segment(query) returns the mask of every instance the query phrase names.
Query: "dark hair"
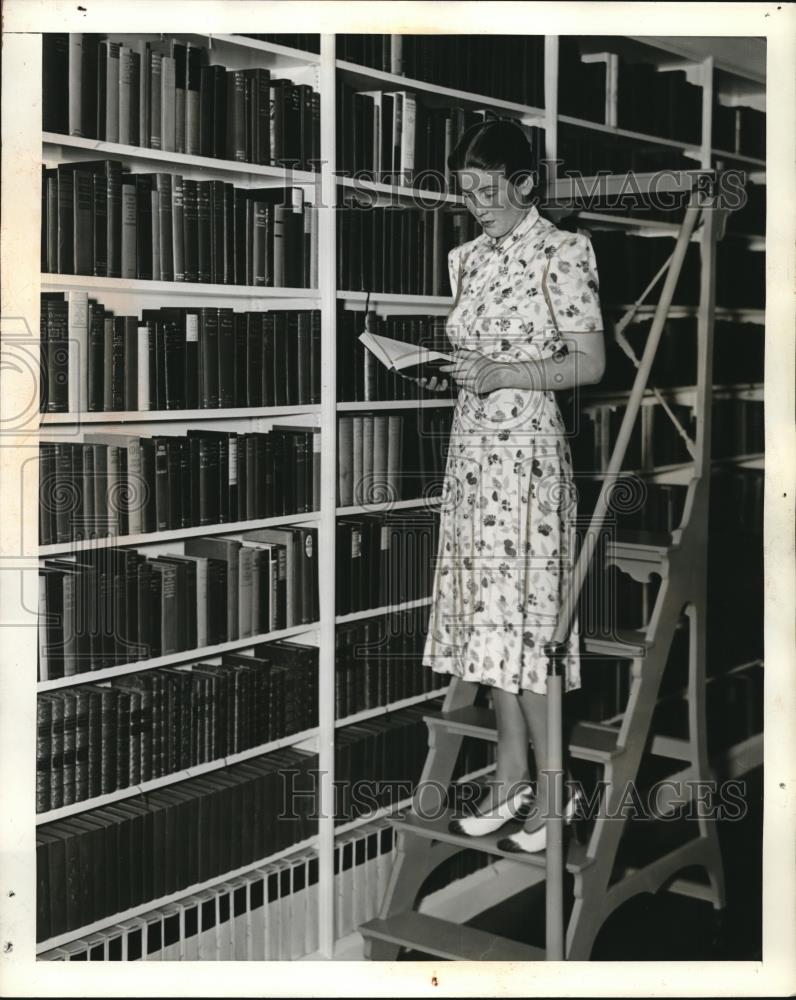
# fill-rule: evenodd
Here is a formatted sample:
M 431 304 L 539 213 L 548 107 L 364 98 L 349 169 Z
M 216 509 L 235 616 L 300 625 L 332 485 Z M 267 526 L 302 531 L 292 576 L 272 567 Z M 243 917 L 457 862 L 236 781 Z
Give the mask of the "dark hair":
M 536 182 L 538 175 L 539 151 L 534 148 L 520 125 L 514 121 L 503 119 L 491 119 L 473 125 L 465 130 L 456 146 L 447 158 L 447 167 L 453 172 L 469 169 L 502 170 L 505 176 L 514 183 L 519 183 L 530 174 Z

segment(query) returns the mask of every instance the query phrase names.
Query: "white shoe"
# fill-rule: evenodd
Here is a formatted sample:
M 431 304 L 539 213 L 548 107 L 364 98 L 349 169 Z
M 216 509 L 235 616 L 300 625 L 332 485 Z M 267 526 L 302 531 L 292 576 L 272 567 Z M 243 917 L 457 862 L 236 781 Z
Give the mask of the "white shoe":
M 532 790 L 530 785 L 524 785 L 509 798 L 500 803 L 486 814 L 457 818 L 450 821 L 448 831 L 474 837 L 485 836 L 495 832 L 508 821 L 527 815 L 529 803 L 532 797 Z
M 507 837 L 501 838 L 496 845 L 499 849 L 511 853 L 538 853 L 546 848 L 546 822 L 540 827 L 532 832 L 520 831 Z M 571 824 L 576 812 L 577 806 L 582 794 L 577 789 L 567 804 L 564 811 L 563 820 L 565 825 Z

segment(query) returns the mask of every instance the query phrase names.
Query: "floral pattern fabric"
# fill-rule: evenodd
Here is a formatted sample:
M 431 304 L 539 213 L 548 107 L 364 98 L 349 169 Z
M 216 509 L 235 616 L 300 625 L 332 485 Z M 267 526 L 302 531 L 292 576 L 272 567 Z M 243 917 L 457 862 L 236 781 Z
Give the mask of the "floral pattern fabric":
M 437 672 L 448 673 L 516 693 L 523 690 L 545 693 L 547 664 L 543 645 L 553 637 L 568 577 L 576 555 L 575 522 L 577 512 L 570 450 L 562 417 L 553 390 L 500 389 L 483 395 L 461 387 L 454 411 L 447 458 L 429 624 L 422 663 Z M 561 231 L 531 207 L 512 232 L 499 242 L 484 234 L 450 251 L 448 263 L 456 299 L 445 328 L 454 347 L 477 351 L 499 361 L 564 357 L 568 349 L 561 336 L 602 330 L 597 269 L 591 242 L 584 235 Z M 580 687 L 579 633 L 576 615 L 562 666 L 565 691 Z

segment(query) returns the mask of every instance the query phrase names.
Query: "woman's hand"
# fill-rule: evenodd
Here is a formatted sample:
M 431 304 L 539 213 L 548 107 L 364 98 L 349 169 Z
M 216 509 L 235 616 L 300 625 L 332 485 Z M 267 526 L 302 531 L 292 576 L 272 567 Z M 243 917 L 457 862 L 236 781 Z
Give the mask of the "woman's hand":
M 398 372 L 402 377 L 414 382 L 423 388 L 432 391 L 441 393 L 447 391 L 449 380 L 446 378 L 438 378 L 437 376 L 425 377 L 419 377 L 408 375 Z
M 493 360 L 478 352 L 459 348 L 454 354 L 454 360 L 452 364 L 440 366 L 440 370 L 450 374 L 453 379 L 461 386 L 479 394 L 491 392 L 504 386 L 504 377 L 507 364 Z

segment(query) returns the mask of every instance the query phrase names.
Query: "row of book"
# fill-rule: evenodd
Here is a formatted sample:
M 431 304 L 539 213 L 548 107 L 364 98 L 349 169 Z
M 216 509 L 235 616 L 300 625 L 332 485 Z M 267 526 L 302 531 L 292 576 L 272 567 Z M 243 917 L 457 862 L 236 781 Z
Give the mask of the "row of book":
M 395 511 L 359 514 L 355 517 L 339 517 L 336 522 L 336 583 L 335 590 L 336 612 L 341 615 L 425 598 L 430 592 L 437 550 L 439 522 L 435 510 L 409 509 Z
M 41 954 L 41 961 L 245 961 L 296 960 L 318 951 L 318 851 L 309 847 L 225 881 Z M 387 818 L 378 819 L 337 836 L 334 849 L 334 939 L 344 938 L 362 924 L 377 916 L 388 884 L 395 856 L 395 833 Z M 461 852 L 432 874 L 423 889 L 426 894 L 460 879 L 490 863 L 487 856 L 471 852 Z
M 318 724 L 318 648 L 283 640 L 254 646 L 252 654 L 226 653 L 220 664 L 198 663 L 186 668 L 166 668 L 115 678 L 108 684 L 86 684 L 37 696 L 37 751 L 36 812 L 42 812 L 105 795 L 302 732 Z
M 711 503 L 710 517 L 711 535 L 720 538 L 727 536 L 735 538 L 742 534 L 761 540 L 763 527 L 764 469 L 718 467 L 713 474 L 710 497 Z
M 720 102 L 714 85 L 714 97 L 712 114 L 713 128 L 713 147 L 725 152 L 734 153 L 765 159 L 766 153 L 766 113 L 745 105 L 726 105 Z
M 619 56 L 617 88 L 617 123 L 620 128 L 700 145 L 702 138 L 702 110 L 703 88 L 688 81 L 686 71 L 669 69 L 662 71 L 650 64 L 641 62 L 633 63 Z
M 39 673 L 41 681 L 66 677 L 194 649 L 202 649 L 316 621 L 318 617 L 317 530 L 307 526 L 256 529 L 235 537 L 186 538 L 183 552 L 149 557 L 133 549 L 98 549 L 45 560 L 39 569 L 40 626 Z
M 243 33 L 241 37 L 254 39 L 314 53 L 320 53 L 320 35 L 316 33 Z
M 132 45 L 96 34 L 51 33 L 42 35 L 43 126 L 45 131 L 178 153 L 220 158 L 234 161 L 318 170 L 320 153 L 320 95 L 307 84 L 295 84 L 289 79 L 272 77 L 269 68 L 232 69 L 210 63 L 209 47 L 168 37 L 155 42 L 141 37 Z
M 654 482 L 640 483 L 636 478 L 619 475 L 607 496 L 608 507 L 604 527 L 606 531 L 628 530 L 651 532 L 655 534 L 669 534 L 679 526 L 682 519 L 687 489 L 685 485 Z M 590 516 L 595 506 L 602 484 L 601 480 L 583 480 L 578 478 L 576 470 L 578 533 L 581 537 L 589 525 Z
M 672 253 L 673 243 L 669 237 L 640 236 L 614 231 L 594 231 L 591 236 L 599 271 L 601 302 L 605 303 L 629 303 L 637 300 Z M 718 307 L 737 308 L 763 308 L 765 304 L 765 254 L 748 248 L 738 241 L 722 240 L 716 246 L 716 303 Z M 687 249 L 674 294 L 674 304 L 695 305 L 699 302 L 701 269 L 698 244 L 691 243 Z
M 293 748 L 278 751 L 221 769 L 65 819 L 39 825 L 36 834 L 37 908 L 37 941 L 53 937 L 249 865 L 315 835 L 318 815 L 313 806 L 318 755 Z
M 446 462 L 446 447 L 451 425 L 451 413 L 450 409 L 441 411 L 421 410 L 416 413 L 391 413 L 380 412 L 338 416 L 338 464 L 337 505 L 344 507 L 355 504 L 386 503 L 429 495 L 440 490 Z
M 762 454 L 765 448 L 764 401 L 738 398 L 722 399 L 714 399 L 711 424 L 711 453 L 713 458 L 722 458 L 740 455 L 753 455 Z
M 479 228 L 469 212 L 433 209 L 363 206 L 350 196 L 336 213 L 337 249 L 337 287 L 345 290 L 445 296 L 451 294 L 447 257 L 449 250 L 476 237 Z
M 761 384 L 764 378 L 764 330 L 763 326 L 720 319 L 716 321 L 713 345 L 712 382 L 714 386 Z M 698 331 L 696 317 L 670 317 L 665 322 L 650 373 L 649 385 L 660 388 L 692 386 L 696 384 Z M 604 376 L 595 391 L 599 392 L 612 389 L 630 390 L 636 374 L 636 367 L 613 338 L 606 339 L 606 364 Z M 649 333 L 651 320 L 632 323 L 623 332 L 638 358 L 642 356 Z
M 434 672 L 421 663 L 427 629 L 429 610 L 427 605 L 398 612 L 393 615 L 342 624 L 337 627 L 335 659 L 335 717 L 341 719 L 353 714 L 433 691 L 446 686 L 448 679 L 442 674 Z
M 233 961 L 297 960 L 318 950 L 318 851 L 307 848 L 175 901 L 47 951 L 37 957 L 41 961 Z M 374 856 L 346 872 L 347 894 L 350 911 L 354 878 L 359 893 L 378 879 L 385 884 L 392 858 L 392 850 Z
M 561 121 L 558 126 L 557 156 L 560 161 L 559 176 L 566 176 L 570 173 L 588 178 L 603 172 L 623 174 L 629 171 L 642 173 L 666 170 L 684 171 L 698 169 L 698 162 L 686 156 L 683 151 L 671 146 L 657 144 L 653 141 L 593 131 Z M 628 184 L 627 196 L 632 196 L 635 190 L 632 184 Z M 596 206 L 589 205 L 594 210 L 598 210 Z
M 41 545 L 148 533 L 251 520 L 318 510 L 320 494 L 320 427 L 275 425 L 267 432 L 243 433 L 189 429 L 186 436 L 170 435 L 139 436 L 110 433 L 84 433 L 82 442 L 40 442 L 40 495 L 39 528 Z
M 335 751 L 335 773 L 338 792 L 334 822 L 341 824 L 355 820 L 378 809 L 394 806 L 410 797 L 421 776 L 428 752 L 428 729 L 424 717 L 440 713 L 440 700 L 434 699 L 423 705 L 407 707 L 373 719 L 340 727 L 336 730 Z M 494 762 L 494 747 L 489 741 L 467 740 L 462 745 L 453 779 L 471 773 Z
M 117 315 L 83 290 L 41 293 L 41 412 L 64 413 L 200 409 L 316 404 L 320 402 L 321 311 L 317 310 L 282 310 L 235 312 L 231 308 L 175 306 L 141 310 L 141 315 Z
M 337 34 L 336 39 L 337 58 L 409 78 L 538 107 L 544 105 L 544 35 L 482 35 L 452 34 L 448 35 L 374 34 Z
M 763 400 L 718 397 L 713 400 L 711 424 L 711 454 L 714 459 L 761 454 L 765 448 Z M 644 406 L 634 425 L 621 469 L 634 471 L 688 462 L 692 459 L 680 432 L 662 405 Z M 580 430 L 571 440 L 574 467 L 582 474 L 605 471 L 618 437 L 625 410 L 621 403 L 593 404 L 583 410 Z M 697 431 L 697 417 L 694 404 L 667 403 L 668 408 L 678 421 L 683 431 L 694 442 Z
M 466 129 L 477 123 L 504 117 L 491 110 L 428 106 L 420 95 L 406 90 L 361 90 L 341 79 L 337 83 L 336 127 L 338 171 L 365 180 L 398 184 L 439 192 L 447 192 L 451 176 L 447 164 L 448 158 Z M 542 147 L 543 133 L 538 129 L 532 129 L 534 151 Z
M 449 379 L 446 389 L 439 391 L 422 386 L 414 378 L 407 378 L 379 363 L 375 356 L 360 343 L 358 337 L 367 329 L 376 335 L 443 352 L 450 351 L 451 345 L 446 333 L 446 317 L 421 314 L 404 314 L 380 316 L 371 310 L 367 314 L 353 309 L 344 309 L 341 304 L 337 312 L 337 401 L 381 401 L 428 398 L 445 399 L 454 397 L 456 393 L 454 381 Z
M 129 172 L 118 160 L 85 160 L 42 167 L 41 268 L 46 273 L 271 287 L 317 287 L 318 216 L 316 207 L 306 204 L 302 188 L 243 188 L 222 180 L 194 180 L 172 172 Z

